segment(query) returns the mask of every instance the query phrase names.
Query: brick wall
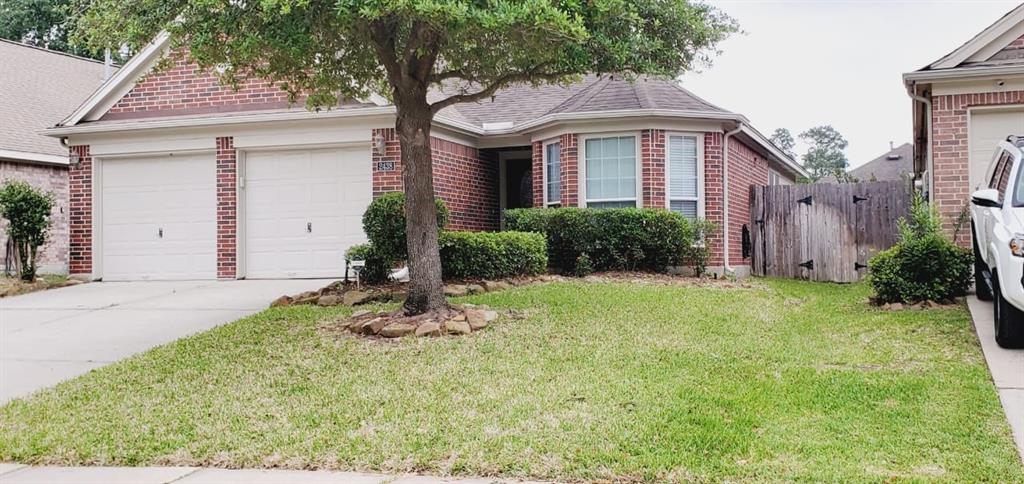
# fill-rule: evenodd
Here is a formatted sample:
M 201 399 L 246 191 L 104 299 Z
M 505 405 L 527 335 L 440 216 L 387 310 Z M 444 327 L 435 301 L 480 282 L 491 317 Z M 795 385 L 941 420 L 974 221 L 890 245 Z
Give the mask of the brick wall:
M 728 169 L 729 179 L 728 187 L 729 191 L 729 256 L 730 266 L 750 265 L 750 259 L 742 258 L 742 226 L 746 224 L 750 230 L 750 203 L 751 187 L 757 185 L 767 185 L 769 180 L 769 169 L 767 160 L 757 154 L 746 145 L 735 138 L 730 138 L 729 147 L 729 165 Z
M 574 207 L 580 205 L 579 194 L 579 183 L 578 144 L 579 138 L 577 134 L 561 134 L 560 141 L 560 163 L 561 185 L 561 206 L 566 207 Z
M 265 81 L 254 79 L 242 81 L 237 91 L 228 86 L 222 86 L 216 74 L 201 69 L 183 55 L 175 54 L 170 60 L 170 65 L 143 78 L 100 119 L 109 119 L 211 113 L 225 111 L 241 111 L 287 107 L 289 103 L 287 93 Z
M 431 143 L 433 158 L 433 177 L 435 193 L 446 202 L 450 216 L 448 228 L 454 230 L 497 230 L 499 224 L 498 163 L 496 158 L 475 148 L 432 136 Z M 383 154 L 373 153 L 373 197 L 389 192 L 403 190 L 401 152 L 398 139 L 393 128 L 373 129 L 373 137 L 381 136 L 386 141 Z M 378 171 L 378 163 L 382 161 L 394 162 L 394 171 Z
M 79 164 L 69 167 L 68 179 L 69 183 L 69 200 L 68 209 L 69 231 L 69 252 L 68 257 L 69 273 L 73 275 L 88 275 L 92 273 L 92 224 L 93 220 L 92 207 L 93 178 L 92 159 L 88 145 L 70 147 L 71 156 L 79 156 Z
M 0 160 L 0 185 L 9 180 L 16 180 L 25 182 L 36 188 L 54 194 L 55 202 L 51 215 L 51 224 L 47 237 L 47 242 L 42 246 L 37 254 L 37 266 L 42 273 L 66 273 L 68 266 L 68 168 L 64 166 L 43 165 L 5 161 Z M 5 266 L 8 238 L 6 230 L 7 221 L 0 218 L 0 266 Z
M 969 173 L 969 128 L 968 109 L 977 106 L 987 106 L 1024 103 L 1024 91 L 1001 92 L 932 96 L 932 132 L 931 139 L 933 154 L 934 180 L 933 199 L 944 220 L 944 227 L 949 234 L 953 233 L 957 218 L 968 200 L 970 190 Z M 957 242 L 964 247 L 970 247 L 970 237 L 969 230 L 961 230 Z
M 663 208 L 667 207 L 666 200 L 666 142 L 664 130 L 643 130 L 641 134 L 642 191 L 643 201 L 643 206 L 650 208 Z
M 722 180 L 723 152 L 723 133 L 705 133 L 704 140 L 704 177 L 705 219 L 715 224 L 719 228 L 707 240 L 710 256 L 708 266 L 721 266 L 724 262 L 722 246 L 723 199 Z
M 238 205 L 237 194 L 237 155 L 233 145 L 233 137 L 218 137 L 216 141 L 216 157 L 217 229 L 217 273 L 219 279 L 235 279 L 237 272 L 237 209 Z
M 543 141 L 532 142 L 532 167 L 531 171 L 532 181 L 532 185 L 533 207 L 544 207 L 544 186 L 543 182 L 544 172 L 543 147 Z

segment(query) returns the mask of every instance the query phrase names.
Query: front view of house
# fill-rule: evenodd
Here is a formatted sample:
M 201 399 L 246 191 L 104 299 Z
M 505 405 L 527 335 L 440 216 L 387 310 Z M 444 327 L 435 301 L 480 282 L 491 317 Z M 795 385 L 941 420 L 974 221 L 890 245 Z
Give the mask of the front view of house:
M 290 104 L 284 91 L 253 79 L 234 90 L 220 85 L 216 76 L 198 69 L 183 56 L 168 53 L 164 35 L 145 48 L 61 124 L 47 131 L 70 145 L 70 273 L 86 279 L 135 280 L 338 277 L 344 274 L 344 250 L 365 240 L 360 215 L 375 195 L 403 189 L 399 143 L 394 133 L 395 108 L 382 99 L 344 102 L 332 109 L 315 112 Z M 435 190 L 450 209 L 450 230 L 500 230 L 502 209 L 524 207 L 657 207 L 716 222 L 720 229 L 709 241 L 714 271 L 749 271 L 749 255 L 743 250 L 744 232 L 751 230 L 748 199 L 750 186 L 789 182 L 804 174 L 802 168 L 772 145 L 741 116 L 710 104 L 668 80 L 641 79 L 631 82 L 614 75 L 592 76 L 570 86 L 511 86 L 485 102 L 452 106 L 438 113 L 432 133 Z M 170 54 L 171 66 L 155 71 L 156 62 Z

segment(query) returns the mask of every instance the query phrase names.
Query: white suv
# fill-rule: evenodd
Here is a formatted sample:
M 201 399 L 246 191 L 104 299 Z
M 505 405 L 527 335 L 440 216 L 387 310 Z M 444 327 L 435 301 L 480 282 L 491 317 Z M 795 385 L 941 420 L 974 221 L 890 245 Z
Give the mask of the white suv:
M 972 194 L 972 228 L 975 259 L 975 276 L 977 297 L 982 300 L 994 300 L 995 338 L 998 344 L 1005 348 L 1024 348 L 1024 183 L 1022 166 L 1024 138 L 1011 137 L 1000 143 L 987 172 L 988 187 L 980 189 Z

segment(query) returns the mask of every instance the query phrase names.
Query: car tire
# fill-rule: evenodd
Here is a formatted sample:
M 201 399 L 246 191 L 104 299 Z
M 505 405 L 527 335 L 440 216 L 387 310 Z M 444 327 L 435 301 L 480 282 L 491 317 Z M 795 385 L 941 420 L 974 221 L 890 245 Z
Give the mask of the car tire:
M 972 242 L 974 254 L 974 275 L 976 296 L 979 300 L 986 301 L 993 301 L 993 295 L 988 282 L 987 284 L 985 275 L 988 271 L 987 265 L 982 259 L 976 237 L 972 235 Z
M 992 279 L 993 284 L 995 340 L 1000 347 L 1011 349 L 1017 349 L 1024 348 L 1024 313 L 1008 302 L 1003 296 L 1000 289 L 997 276 L 993 272 Z

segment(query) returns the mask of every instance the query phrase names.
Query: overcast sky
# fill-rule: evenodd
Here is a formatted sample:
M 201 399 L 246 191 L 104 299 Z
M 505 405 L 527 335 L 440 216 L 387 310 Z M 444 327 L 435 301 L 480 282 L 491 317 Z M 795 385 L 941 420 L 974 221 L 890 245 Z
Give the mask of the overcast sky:
M 1020 3 L 1016 1 L 988 0 L 935 1 L 801 0 L 706 0 L 736 19 L 744 33 L 735 35 L 721 44 L 722 52 L 711 67 L 683 76 L 683 85 L 713 103 L 746 116 L 756 128 L 767 136 L 778 127 L 787 127 L 795 137 L 806 128 L 828 123 L 840 131 L 850 143 L 847 154 L 852 166 L 857 166 L 887 152 L 890 141 L 900 144 L 911 140 L 911 105 L 901 81 L 902 73 L 920 68 L 951 52 Z

